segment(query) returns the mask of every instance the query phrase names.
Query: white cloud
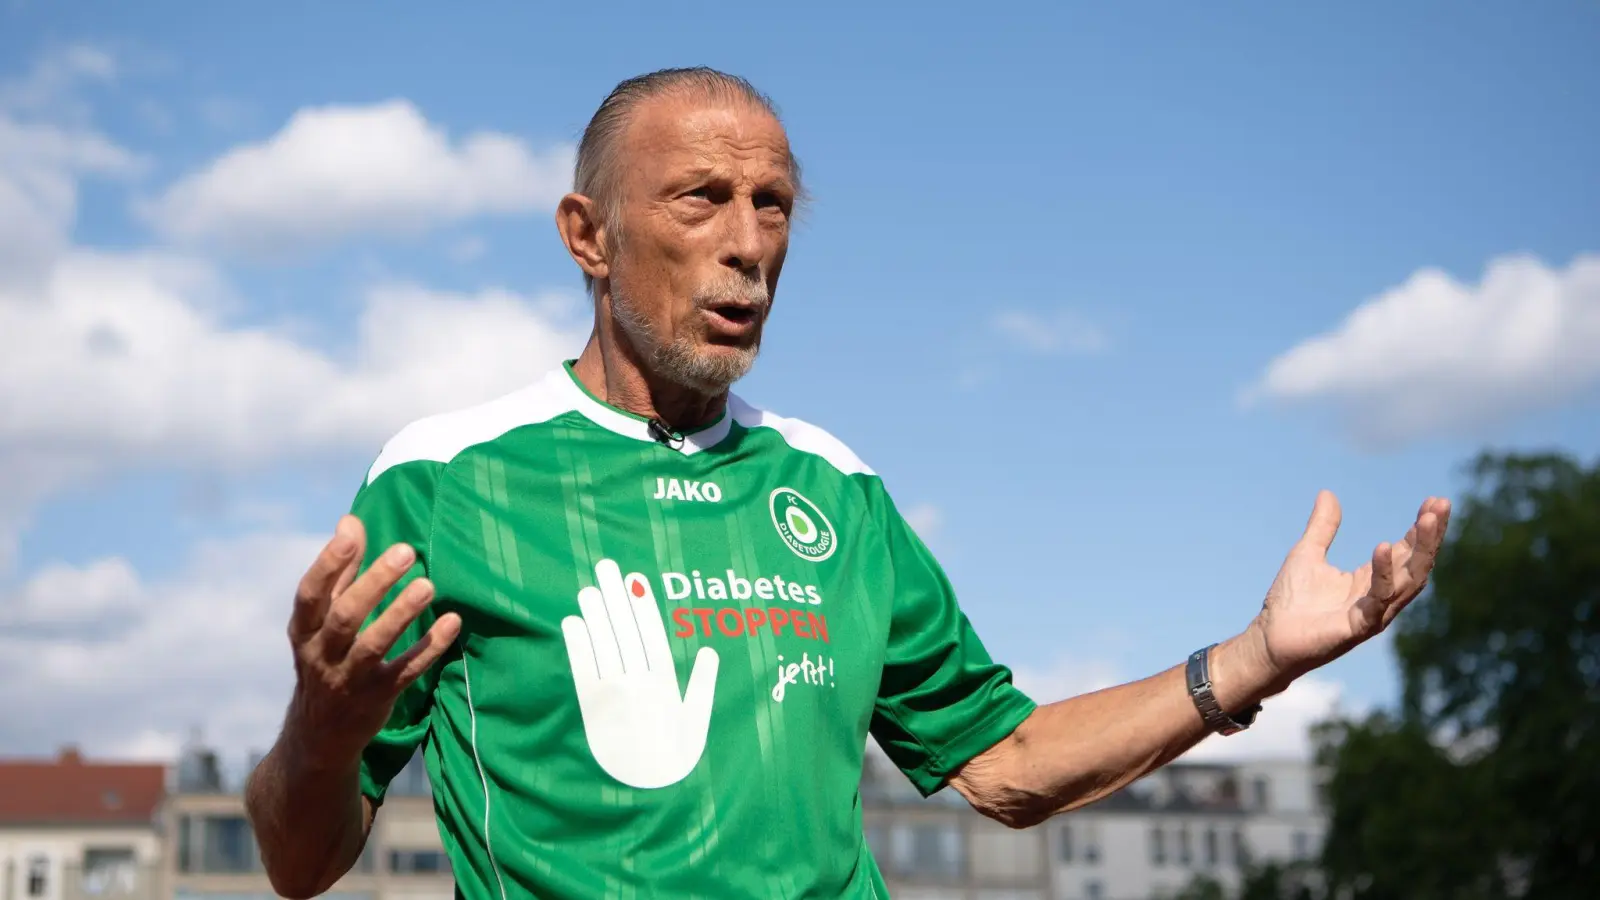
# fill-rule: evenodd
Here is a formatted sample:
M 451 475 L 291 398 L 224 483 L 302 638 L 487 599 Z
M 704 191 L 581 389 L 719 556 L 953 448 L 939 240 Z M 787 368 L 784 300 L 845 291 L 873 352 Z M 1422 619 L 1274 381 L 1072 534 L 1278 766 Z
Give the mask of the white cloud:
M 1183 758 L 1191 761 L 1212 760 L 1221 761 L 1255 759 L 1311 759 L 1313 751 L 1309 733 L 1312 726 L 1337 714 L 1347 715 L 1358 711 L 1343 703 L 1343 688 L 1339 683 L 1312 675 L 1304 677 L 1294 683 L 1283 693 L 1266 700 L 1256 722 L 1244 732 L 1235 735 L 1209 737 L 1186 754 Z
M 1019 353 L 1037 356 L 1084 356 L 1102 353 L 1109 348 L 1110 342 L 1105 330 L 1072 310 L 1057 310 L 1043 313 L 1019 310 L 1005 310 L 995 314 L 985 323 L 982 331 L 969 336 L 965 352 L 966 360 L 956 368 L 955 385 L 962 390 L 972 390 L 991 383 L 1004 372 L 1007 362 L 1014 360 Z
M 1263 399 L 1285 403 L 1317 403 L 1331 406 L 1357 441 L 1367 446 L 1387 446 L 1435 435 L 1468 435 L 1525 411 L 1560 403 L 1600 381 L 1600 255 L 1577 256 L 1563 271 L 1521 254 L 1491 260 L 1478 285 L 1464 284 L 1435 269 L 1424 269 L 1356 309 L 1337 329 L 1302 342 L 1273 360 L 1257 383 L 1242 395 L 1247 405 Z
M 488 250 L 488 244 L 481 236 L 467 235 L 451 243 L 446 250 L 446 254 L 452 261 L 463 264 L 476 261 L 484 256 Z
M 0 108 L 15 112 L 39 114 L 58 119 L 65 117 L 79 118 L 87 115 L 87 108 L 73 96 L 85 82 L 109 83 L 116 78 L 119 68 L 116 58 L 104 49 L 84 44 L 74 44 L 56 48 L 40 57 L 26 75 L 0 84 Z
M 218 131 L 229 132 L 241 130 L 250 124 L 256 116 L 256 109 L 248 102 L 234 98 L 218 96 L 202 100 L 195 106 L 200 118 L 208 126 Z
M 0 556 L 31 508 L 54 490 L 93 474 L 127 467 L 179 465 L 226 472 L 287 457 L 344 449 L 371 450 L 411 418 L 492 398 L 530 381 L 580 348 L 587 329 L 576 317 L 579 306 L 564 296 L 530 298 L 495 289 L 465 296 L 401 284 L 377 286 L 367 294 L 349 355 L 330 356 L 281 329 L 232 326 L 220 315 L 227 289 L 209 265 L 190 259 L 152 254 L 113 255 L 73 249 L 58 259 L 40 293 L 0 292 L 0 473 L 0 514 Z
M 0 629 L 0 678 L 8 687 L 6 716 L 0 716 L 0 746 L 11 752 L 48 752 L 61 744 L 77 743 L 93 756 L 169 758 L 197 725 L 208 741 L 238 757 L 248 749 L 266 749 L 280 723 L 294 675 L 285 630 L 295 583 L 325 538 L 277 532 L 196 546 L 179 572 L 169 578 L 144 581 L 124 559 L 103 559 L 81 567 L 53 566 L 31 577 L 12 598 L 0 597 L 6 627 Z
M 181 179 L 158 198 L 140 206 L 145 215 L 171 238 L 256 256 L 274 256 L 302 251 L 359 234 L 412 235 L 478 215 L 520 213 L 551 207 L 570 185 L 572 150 L 566 146 L 535 154 L 523 141 L 502 133 L 477 132 L 455 142 L 408 101 L 395 100 L 368 106 L 326 106 L 299 110 L 269 141 L 234 148 L 201 171 Z
M 110 77 L 115 68 L 109 56 L 90 47 L 73 47 L 41 59 L 32 72 L 21 79 L 0 83 L 0 287 L 37 281 L 45 275 L 51 260 L 67 246 L 67 238 L 76 214 L 79 177 L 86 175 L 122 177 L 138 173 L 142 164 L 136 156 L 88 128 L 74 123 L 76 106 L 67 92 L 74 82 L 86 76 Z
M 100 759 L 130 762 L 158 762 L 171 764 L 177 761 L 185 743 L 176 732 L 147 727 L 128 737 L 110 739 L 96 745 L 95 754 Z
M 1026 694 L 1042 705 L 1117 685 L 1129 679 L 1120 675 L 1118 667 L 1104 660 L 1075 658 L 1063 658 L 1048 667 L 1017 666 L 1013 668 L 1013 682 Z
M 82 568 L 58 565 L 48 566 L 33 575 L 21 591 L 0 609 L 0 621 L 9 631 L 24 628 L 87 627 L 131 612 L 129 604 L 138 602 L 138 577 L 126 560 L 112 558 L 98 561 Z
M 1049 314 L 1013 310 L 1000 312 L 989 322 L 992 330 L 1016 346 L 1035 353 L 1048 354 L 1063 352 L 1075 354 L 1095 353 L 1105 349 L 1108 341 L 1103 331 L 1092 323 L 1072 311 L 1062 310 Z
M 939 530 L 943 522 L 943 514 L 940 508 L 930 503 L 922 503 L 916 505 L 904 512 L 903 517 L 922 540 L 927 541 Z
M 1341 705 L 1343 690 L 1339 683 L 1313 675 L 1301 678 L 1283 693 L 1267 700 L 1255 724 L 1245 732 L 1227 737 L 1210 736 L 1182 757 L 1191 761 L 1206 760 L 1229 761 L 1265 759 L 1309 759 L 1313 752 L 1309 735 L 1310 727 L 1338 712 L 1349 714 L 1352 710 Z M 1019 667 L 1014 668 L 1014 683 L 1041 705 L 1134 681 L 1118 665 L 1099 659 L 1064 659 L 1047 668 Z
M 401 283 L 380 284 L 368 291 L 353 337 L 333 343 L 349 352 L 327 353 L 287 327 L 234 325 L 223 314 L 234 306 L 228 285 L 211 263 L 185 254 L 155 251 L 101 252 L 71 245 L 79 179 L 88 174 L 124 176 L 138 172 L 142 161 L 93 130 L 52 117 L 57 107 L 72 109 L 71 86 L 85 78 L 112 78 L 116 63 L 93 49 L 71 48 L 65 55 L 46 57 L 30 76 L 0 85 L 0 574 L 9 570 L 16 538 L 38 504 L 65 487 L 121 468 L 184 465 L 193 473 L 225 472 L 294 455 L 344 449 L 370 451 L 409 418 L 490 398 L 526 382 L 580 347 L 588 328 L 571 316 L 580 308 L 566 297 L 526 297 L 495 289 L 452 295 Z M 362 111 L 310 113 L 272 144 L 226 158 L 262 177 L 277 177 L 288 201 L 304 200 L 309 181 L 294 182 L 294 163 L 338 138 L 390 147 L 401 163 L 368 161 L 369 175 L 346 200 L 391 187 L 420 209 L 438 199 L 448 212 L 463 190 L 478 206 L 513 208 L 538 194 L 540 161 L 508 137 L 477 134 L 455 149 L 407 108 L 393 104 Z M 389 182 L 413 162 L 432 195 Z M 334 195 L 330 209 L 345 223 L 363 209 Z M 337 176 L 348 155 L 312 173 Z M 203 176 L 190 198 L 205 196 Z

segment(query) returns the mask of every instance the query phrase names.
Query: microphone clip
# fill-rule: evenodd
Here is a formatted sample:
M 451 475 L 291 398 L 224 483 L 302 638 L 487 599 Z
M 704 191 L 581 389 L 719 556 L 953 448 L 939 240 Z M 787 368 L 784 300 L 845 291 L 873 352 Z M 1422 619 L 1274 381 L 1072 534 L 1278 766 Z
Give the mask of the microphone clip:
M 649 418 L 647 424 L 647 429 L 652 439 L 674 450 L 681 449 L 685 439 L 683 435 L 668 428 L 665 424 L 654 418 Z

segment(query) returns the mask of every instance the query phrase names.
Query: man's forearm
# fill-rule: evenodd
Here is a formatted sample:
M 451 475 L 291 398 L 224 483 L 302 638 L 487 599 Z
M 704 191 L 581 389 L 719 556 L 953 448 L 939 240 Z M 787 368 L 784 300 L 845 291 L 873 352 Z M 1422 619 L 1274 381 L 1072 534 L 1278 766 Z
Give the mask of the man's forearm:
M 1181 755 L 1209 734 L 1189 693 L 1183 664 L 1148 678 L 1041 706 L 1007 738 L 967 764 L 950 783 L 983 813 L 1014 827 L 1031 826 L 1053 815 L 1097 801 Z M 1216 646 L 1210 659 L 1214 693 L 1223 709 L 1233 715 L 1284 687 L 1269 682 L 1251 643 L 1254 634 L 1250 632 Z
M 371 805 L 360 793 L 358 763 L 327 767 L 299 757 L 292 740 L 281 739 L 251 775 L 245 794 L 246 807 L 260 847 L 263 864 L 275 891 L 291 900 L 312 897 L 325 891 L 354 866 L 363 849 L 372 818 Z

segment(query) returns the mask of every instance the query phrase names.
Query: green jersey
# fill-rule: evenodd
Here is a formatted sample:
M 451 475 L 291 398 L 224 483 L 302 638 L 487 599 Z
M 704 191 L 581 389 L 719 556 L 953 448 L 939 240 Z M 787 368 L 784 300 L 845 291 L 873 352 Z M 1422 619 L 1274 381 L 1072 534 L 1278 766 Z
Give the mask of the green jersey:
M 407 541 L 419 554 L 409 578 L 431 578 L 437 599 L 395 646 L 398 654 L 446 611 L 462 617 L 461 637 L 433 668 L 406 690 L 361 760 L 361 791 L 374 801 L 421 746 L 459 896 L 475 900 L 522 898 L 870 898 L 888 896 L 863 836 L 859 786 L 869 733 L 923 794 L 938 790 L 955 769 L 1011 732 L 1035 707 L 982 648 L 933 557 L 896 510 L 878 477 L 838 440 L 814 426 L 757 409 L 732 396 L 720 421 L 676 436 L 589 395 L 567 365 L 531 386 L 481 406 L 416 421 L 384 445 L 352 507 L 368 530 L 368 564 L 389 544 Z

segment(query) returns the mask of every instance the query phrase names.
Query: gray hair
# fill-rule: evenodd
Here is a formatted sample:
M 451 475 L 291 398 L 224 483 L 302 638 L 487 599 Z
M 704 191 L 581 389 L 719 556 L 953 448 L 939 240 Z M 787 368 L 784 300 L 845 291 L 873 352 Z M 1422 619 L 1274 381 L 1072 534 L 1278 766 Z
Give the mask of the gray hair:
M 585 129 L 577 150 L 574 175 L 574 191 L 590 198 L 597 203 L 599 222 L 608 228 L 609 251 L 615 252 L 621 246 L 619 176 L 624 169 L 619 158 L 623 134 L 634 110 L 643 102 L 677 91 L 698 93 L 708 99 L 749 103 L 782 121 L 773 102 L 746 79 L 707 67 L 665 68 L 630 78 L 618 84 L 602 102 Z M 799 162 L 791 151 L 789 158 L 790 176 L 796 190 L 797 209 L 804 196 Z M 585 289 L 593 293 L 593 278 L 584 273 Z

